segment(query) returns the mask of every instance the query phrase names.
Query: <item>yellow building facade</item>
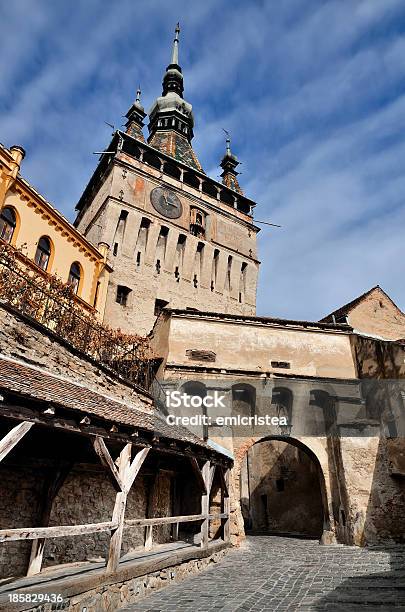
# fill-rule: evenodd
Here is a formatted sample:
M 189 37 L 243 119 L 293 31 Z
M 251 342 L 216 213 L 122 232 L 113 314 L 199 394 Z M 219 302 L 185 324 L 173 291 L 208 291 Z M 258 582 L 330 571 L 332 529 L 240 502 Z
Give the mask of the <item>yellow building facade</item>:
M 55 275 L 64 282 L 70 284 L 76 296 L 77 303 L 88 313 L 93 312 L 100 321 L 103 317 L 110 269 L 106 261 L 106 250 L 102 245 L 99 250 L 93 245 L 57 210 L 30 185 L 19 173 L 25 154 L 24 148 L 15 145 L 9 149 L 0 144 L 0 242 L 10 244 L 20 250 L 26 257 L 21 258 L 25 265 L 40 273 Z

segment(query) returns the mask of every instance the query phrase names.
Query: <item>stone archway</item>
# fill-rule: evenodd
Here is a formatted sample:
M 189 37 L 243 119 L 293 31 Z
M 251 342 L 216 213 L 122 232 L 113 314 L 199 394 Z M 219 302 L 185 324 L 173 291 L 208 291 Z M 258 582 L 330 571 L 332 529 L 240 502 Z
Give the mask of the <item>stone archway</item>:
M 238 449 L 234 475 L 235 492 L 238 499 L 240 512 L 239 516 L 240 530 L 250 530 L 273 534 L 278 533 L 300 535 L 319 538 L 325 543 L 335 541 L 331 528 L 330 504 L 323 469 L 315 452 L 299 439 L 276 435 L 255 439 L 245 440 L 243 445 Z M 250 474 L 248 474 L 248 459 L 251 459 Z

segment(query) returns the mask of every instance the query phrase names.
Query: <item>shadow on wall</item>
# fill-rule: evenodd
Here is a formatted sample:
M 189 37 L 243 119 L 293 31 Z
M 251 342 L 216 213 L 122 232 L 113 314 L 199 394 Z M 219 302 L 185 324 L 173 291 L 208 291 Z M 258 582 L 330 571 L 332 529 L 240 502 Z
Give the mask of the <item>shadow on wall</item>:
M 405 438 L 401 436 L 386 437 L 386 430 L 392 428 L 392 422 L 384 422 L 383 418 L 381 426 L 381 433 L 376 446 L 376 454 L 371 486 L 366 513 L 356 512 L 356 507 L 352 508 L 353 533 L 356 543 L 371 547 L 363 553 L 368 556 L 368 567 L 379 568 L 378 572 L 365 573 L 363 563 L 353 570 L 353 574 L 358 569 L 358 574 L 344 580 L 314 605 L 313 609 L 322 611 L 326 609 L 341 610 L 384 609 L 405 609 L 404 571 L 405 559 Z

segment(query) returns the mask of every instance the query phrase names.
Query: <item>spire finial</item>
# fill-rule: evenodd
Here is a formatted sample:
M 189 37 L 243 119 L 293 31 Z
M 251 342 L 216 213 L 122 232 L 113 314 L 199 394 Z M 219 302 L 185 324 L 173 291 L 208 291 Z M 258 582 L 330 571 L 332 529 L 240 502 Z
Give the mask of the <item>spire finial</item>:
M 231 155 L 230 142 L 231 142 L 230 138 L 230 134 L 226 129 L 222 128 L 224 132 L 226 135 L 226 154 L 230 156 Z
M 136 92 L 136 98 L 135 102 L 140 104 L 141 93 L 141 89 L 139 84 L 138 87 L 138 88 Z
M 175 32 L 175 37 L 174 37 L 172 53 L 171 64 L 178 65 L 178 50 L 179 40 L 180 26 L 179 21 L 176 25 Z

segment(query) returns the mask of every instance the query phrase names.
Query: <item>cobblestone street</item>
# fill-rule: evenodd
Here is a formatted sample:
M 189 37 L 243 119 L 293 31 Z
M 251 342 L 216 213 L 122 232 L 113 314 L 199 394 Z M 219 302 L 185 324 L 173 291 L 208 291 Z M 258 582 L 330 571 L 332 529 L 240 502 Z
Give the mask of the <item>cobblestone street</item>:
M 317 541 L 282 537 L 250 536 L 242 548 L 229 553 L 222 562 L 179 584 L 170 586 L 129 607 L 125 611 L 153 612 L 220 611 L 252 610 L 256 611 L 295 610 L 336 610 L 348 612 L 362 610 L 405 610 L 405 546 L 395 546 L 378 549 L 341 546 L 320 546 Z

